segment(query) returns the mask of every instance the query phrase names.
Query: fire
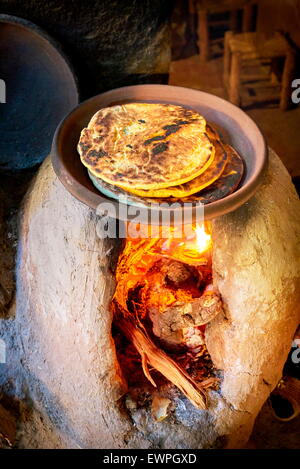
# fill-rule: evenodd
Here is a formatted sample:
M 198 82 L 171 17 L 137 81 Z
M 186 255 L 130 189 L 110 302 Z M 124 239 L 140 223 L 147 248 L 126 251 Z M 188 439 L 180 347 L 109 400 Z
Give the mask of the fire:
M 212 243 L 210 231 L 211 231 L 210 225 L 207 223 L 200 225 L 191 226 L 186 230 L 187 234 L 184 238 L 179 238 L 175 236 L 171 237 L 162 244 L 162 253 L 171 258 L 192 265 L 202 265 L 207 263 L 211 253 Z
M 196 309 L 203 306 L 201 314 L 208 314 L 207 303 L 216 299 L 210 290 L 205 290 L 211 283 L 211 260 L 212 248 L 211 225 L 206 222 L 201 225 L 190 225 L 184 228 L 184 235 L 177 227 L 170 230 L 167 237 L 134 237 L 128 236 L 122 253 L 119 258 L 116 274 L 117 285 L 111 306 L 114 316 L 115 323 L 118 328 L 134 346 L 140 354 L 142 366 L 145 375 L 152 384 L 156 386 L 147 366 L 158 371 L 174 384 L 193 402 L 196 407 L 205 408 L 205 389 L 215 383 L 216 379 L 210 377 L 199 381 L 190 376 L 186 371 L 153 341 L 153 334 L 161 340 L 167 340 L 162 334 L 166 334 L 169 338 L 168 320 L 174 326 L 170 333 L 175 335 L 168 339 L 188 344 L 184 334 L 186 330 L 181 324 L 182 318 L 186 315 L 196 314 L 189 310 L 189 314 L 185 312 L 184 305 L 191 309 L 194 304 Z M 193 322 L 187 330 L 194 334 L 199 332 L 197 339 L 201 338 L 200 330 Z M 176 321 L 180 324 L 178 332 L 174 333 Z M 195 337 L 190 337 L 188 343 L 192 343 Z M 200 326 L 203 327 L 203 316 L 201 316 Z M 148 332 L 149 323 L 154 327 Z M 140 228 L 145 232 L 146 226 Z M 165 322 L 160 323 L 159 317 Z
M 207 233 L 206 233 L 205 229 L 204 224 L 200 225 L 202 226 L 196 225 L 195 229 L 197 242 L 197 248 L 199 253 L 203 253 L 211 248 L 211 235 Z

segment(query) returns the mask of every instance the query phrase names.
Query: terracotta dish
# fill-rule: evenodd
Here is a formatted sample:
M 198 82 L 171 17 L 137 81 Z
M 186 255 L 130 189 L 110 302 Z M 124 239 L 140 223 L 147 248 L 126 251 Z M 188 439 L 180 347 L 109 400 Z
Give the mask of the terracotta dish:
M 205 205 L 204 209 L 205 219 L 211 219 L 234 210 L 243 204 L 253 196 L 262 180 L 267 163 L 267 148 L 264 138 L 255 123 L 242 110 L 228 102 L 216 96 L 196 90 L 166 85 L 138 85 L 112 90 L 85 101 L 72 111 L 61 123 L 57 129 L 53 140 L 52 151 L 52 161 L 55 172 L 68 191 L 79 200 L 95 210 L 99 204 L 109 201 L 115 208 L 118 214 L 118 201 L 111 199 L 98 191 L 93 184 L 86 169 L 81 162 L 77 149 L 78 142 L 81 130 L 86 127 L 91 118 L 99 109 L 112 105 L 140 101 L 178 104 L 195 110 L 203 114 L 207 122 L 212 123 L 217 130 L 222 140 L 232 146 L 243 158 L 245 166 L 244 176 L 239 186 L 235 192 L 223 198 Z M 124 220 L 129 219 L 123 215 L 116 215 L 116 217 Z M 188 211 L 193 209 L 184 208 Z

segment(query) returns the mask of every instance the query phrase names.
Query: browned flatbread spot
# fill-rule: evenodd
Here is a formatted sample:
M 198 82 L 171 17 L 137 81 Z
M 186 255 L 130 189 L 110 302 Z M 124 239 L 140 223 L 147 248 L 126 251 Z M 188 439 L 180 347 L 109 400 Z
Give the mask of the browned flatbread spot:
M 126 188 L 127 191 L 138 196 L 148 198 L 148 197 L 155 198 L 167 198 L 171 197 L 180 198 L 186 197 L 198 192 L 208 186 L 209 186 L 220 177 L 226 165 L 227 159 L 227 153 L 215 130 L 211 127 L 207 125 L 206 130 L 208 136 L 215 149 L 215 156 L 213 161 L 206 171 L 192 180 L 180 185 L 167 188 L 147 190 L 144 190 L 132 188 Z

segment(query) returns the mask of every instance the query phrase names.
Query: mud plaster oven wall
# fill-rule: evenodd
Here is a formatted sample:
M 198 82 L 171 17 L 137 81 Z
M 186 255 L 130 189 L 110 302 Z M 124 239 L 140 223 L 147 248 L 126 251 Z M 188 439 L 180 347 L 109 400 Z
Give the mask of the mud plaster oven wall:
M 94 212 L 73 198 L 64 188 L 54 174 L 49 159 L 44 162 L 33 184 L 23 207 L 17 270 L 17 306 L 15 320 L 10 323 L 11 346 L 8 351 L 8 360 L 15 365 L 10 367 L 8 379 L 15 379 L 17 396 L 29 398 L 32 406 L 29 416 L 20 424 L 20 442 L 23 447 L 172 448 L 241 447 L 247 442 L 257 413 L 280 377 L 299 318 L 300 290 L 299 242 L 300 218 L 299 201 L 288 174 L 277 156 L 271 150 L 269 168 L 262 186 L 249 202 L 234 212 L 213 221 L 213 272 L 215 285 L 221 293 L 225 308 L 225 316 L 215 318 L 206 329 L 206 343 L 213 362 L 223 375 L 220 392 L 210 391 L 207 411 L 197 410 L 184 396 L 175 398 L 173 416 L 156 423 L 146 409 L 126 409 L 123 398 L 127 385 L 122 381 L 111 333 L 111 315 L 107 309 L 115 286 L 110 267 L 118 252 L 119 243 L 115 240 L 100 240 L 96 233 L 97 218 Z

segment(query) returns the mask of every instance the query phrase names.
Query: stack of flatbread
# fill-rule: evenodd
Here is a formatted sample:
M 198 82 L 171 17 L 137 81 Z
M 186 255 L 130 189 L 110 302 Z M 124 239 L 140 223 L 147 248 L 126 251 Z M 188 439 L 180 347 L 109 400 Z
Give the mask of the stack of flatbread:
M 242 178 L 244 167 L 242 159 L 230 145 L 223 143 L 211 124 L 207 123 L 203 116 L 191 109 L 171 104 L 147 103 L 137 102 L 100 109 L 92 118 L 87 127 L 82 130 L 78 146 L 78 150 L 83 164 L 87 167 L 89 175 L 97 189 L 109 196 L 118 199 L 122 196 L 132 200 L 164 201 L 168 200 L 199 201 L 203 203 L 209 203 L 224 197 L 236 190 Z

